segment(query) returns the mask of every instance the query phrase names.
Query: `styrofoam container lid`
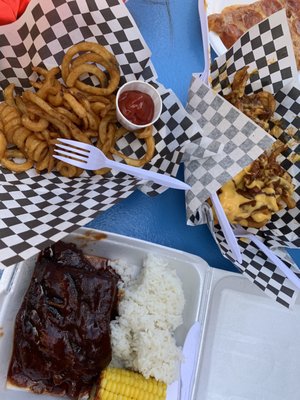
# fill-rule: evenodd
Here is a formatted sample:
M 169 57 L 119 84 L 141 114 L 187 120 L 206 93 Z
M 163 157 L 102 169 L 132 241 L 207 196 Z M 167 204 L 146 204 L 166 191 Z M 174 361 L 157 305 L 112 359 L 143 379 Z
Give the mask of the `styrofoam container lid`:
M 203 333 L 193 385 L 192 400 L 299 400 L 300 382 L 298 375 L 298 367 L 300 356 L 300 347 L 297 342 L 300 335 L 300 308 L 299 299 L 293 310 L 288 310 L 267 297 L 256 287 L 241 275 L 211 268 L 206 262 L 197 256 L 143 241 L 111 233 L 82 228 L 63 240 L 74 242 L 87 254 L 93 254 L 114 259 L 121 258 L 135 265 L 139 265 L 147 253 L 152 252 L 168 259 L 171 267 L 175 269 L 182 282 L 186 301 L 185 305 L 183 323 L 175 332 L 177 344 L 182 345 L 188 330 L 195 321 L 200 321 L 203 326 Z M 57 397 L 44 395 L 39 396 L 22 390 L 8 389 L 6 385 L 6 375 L 11 355 L 15 316 L 21 304 L 24 295 L 29 285 L 35 262 L 35 257 L 6 271 L 7 278 L 0 288 L 0 325 L 5 333 L 0 338 L 0 400 L 35 400 L 39 398 L 46 400 L 62 399 Z
M 300 332 L 300 309 L 299 300 L 294 309 L 290 310 L 280 305 L 266 296 L 262 291 L 245 278 L 241 276 L 228 276 L 215 273 L 210 294 L 210 301 L 205 322 L 205 333 L 202 339 L 202 349 L 199 362 L 195 386 L 194 399 L 209 400 L 298 400 L 300 396 L 299 366 L 300 354 L 299 338 Z

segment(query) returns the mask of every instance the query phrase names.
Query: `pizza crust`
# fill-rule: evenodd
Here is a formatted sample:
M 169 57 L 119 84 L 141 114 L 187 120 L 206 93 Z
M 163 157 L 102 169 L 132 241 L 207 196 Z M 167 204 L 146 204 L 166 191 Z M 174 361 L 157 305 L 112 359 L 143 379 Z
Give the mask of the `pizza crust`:
M 213 14 L 208 16 L 208 22 L 209 30 L 218 34 L 224 45 L 228 49 L 246 32 L 253 26 L 260 22 L 282 8 L 285 8 L 291 33 L 298 70 L 300 70 L 300 0 L 261 0 L 248 5 L 234 5 L 226 7 L 218 14 Z

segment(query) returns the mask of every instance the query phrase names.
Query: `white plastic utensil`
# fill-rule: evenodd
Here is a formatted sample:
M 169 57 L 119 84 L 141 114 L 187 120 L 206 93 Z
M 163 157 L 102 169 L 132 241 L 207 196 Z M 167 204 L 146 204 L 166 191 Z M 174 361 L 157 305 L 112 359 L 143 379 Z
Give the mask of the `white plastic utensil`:
M 210 53 L 209 38 L 208 21 L 206 7 L 205 0 L 198 0 L 198 10 L 200 21 L 200 22 L 202 37 L 203 52 L 204 58 L 204 70 L 201 75 L 201 80 L 206 83 L 208 84 L 209 73 L 210 65 Z
M 131 166 L 108 159 L 100 149 L 92 145 L 72 140 L 59 138 L 57 140 L 62 143 L 56 144 L 54 151 L 58 154 L 52 155 L 57 159 L 80 168 L 88 170 L 96 170 L 105 167 L 111 168 L 121 172 L 123 172 L 142 180 L 147 180 L 164 186 L 170 188 L 185 190 L 190 189 L 190 186 L 183 182 L 175 178 L 148 170 Z
M 228 245 L 231 250 L 234 257 L 239 263 L 242 263 L 242 257 L 238 243 L 236 237 L 232 228 L 227 218 L 223 208 L 221 204 L 217 194 L 215 193 L 211 195 L 211 200 L 220 225 L 224 234 L 226 241 Z
M 215 210 L 220 225 L 224 234 L 227 243 L 231 251 L 234 258 L 240 263 L 242 262 L 242 257 L 239 246 L 230 224 L 227 218 L 222 206 L 216 193 L 211 195 L 211 200 Z M 198 0 L 198 9 L 200 20 L 202 36 L 204 59 L 204 70 L 201 75 L 200 78 L 204 83 L 208 84 L 209 73 L 210 63 L 210 52 L 208 32 L 208 24 L 205 0 Z
M 243 228 L 239 226 L 234 231 L 236 237 L 240 237 L 249 239 L 251 241 L 273 262 L 294 285 L 299 289 L 300 289 L 300 280 L 296 274 L 286 265 L 282 262 L 282 260 L 275 255 L 270 249 L 253 234 L 249 233 Z
M 167 387 L 166 400 L 181 400 L 179 396 L 180 396 L 180 381 L 179 379 L 175 381 L 174 381 L 170 384 Z
M 183 359 L 180 366 L 180 375 L 179 379 L 171 383 L 167 388 L 167 393 L 166 400 L 190 400 L 191 396 L 192 384 L 195 374 L 196 365 L 198 357 L 198 352 L 200 344 L 201 338 L 201 327 L 200 322 L 196 321 L 189 329 L 185 339 L 183 347 L 182 352 Z
M 192 387 L 192 383 L 194 378 L 200 342 L 201 340 L 201 327 L 200 322 L 196 321 L 189 330 L 186 337 L 183 348 L 183 360 L 181 364 L 180 379 L 181 383 L 180 392 L 180 400 L 189 400 L 193 397 L 191 395 Z

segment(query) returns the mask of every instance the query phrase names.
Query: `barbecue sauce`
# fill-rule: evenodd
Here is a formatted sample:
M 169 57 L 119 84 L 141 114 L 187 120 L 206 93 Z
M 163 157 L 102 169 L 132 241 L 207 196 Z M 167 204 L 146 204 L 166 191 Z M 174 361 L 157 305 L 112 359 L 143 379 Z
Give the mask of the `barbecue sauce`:
M 31 389 L 34 393 L 50 393 L 54 395 L 65 395 L 73 399 L 84 393 L 88 393 L 92 386 L 96 382 L 101 370 L 105 368 L 111 361 L 110 324 L 111 319 L 115 317 L 117 312 L 117 284 L 119 276 L 107 266 L 107 259 L 98 260 L 96 268 L 86 259 L 81 251 L 73 244 L 59 242 L 40 253 L 30 285 L 16 319 L 13 352 L 8 375 L 8 381 L 14 385 Z

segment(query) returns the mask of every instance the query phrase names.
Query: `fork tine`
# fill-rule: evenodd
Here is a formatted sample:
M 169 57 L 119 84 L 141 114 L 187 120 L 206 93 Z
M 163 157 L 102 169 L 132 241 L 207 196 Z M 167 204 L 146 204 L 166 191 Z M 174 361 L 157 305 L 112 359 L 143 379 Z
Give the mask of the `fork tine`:
M 92 145 L 88 144 L 78 141 L 67 139 L 62 138 L 58 138 L 57 140 L 65 144 L 73 146 L 80 149 L 90 150 L 91 147 L 93 147 Z
M 86 157 L 84 157 L 78 154 L 72 153 L 68 151 L 68 152 L 61 150 L 55 148 L 54 151 L 59 154 L 62 155 L 69 157 L 70 157 L 71 161 L 73 159 L 83 162 L 87 162 L 88 158 Z
M 73 159 L 68 158 L 60 156 L 54 154 L 53 157 L 59 160 L 64 162 L 75 166 L 79 168 L 86 169 L 88 169 L 86 164 L 84 162 L 80 162 Z
M 55 147 L 55 151 L 57 147 L 58 147 L 62 149 L 66 150 L 71 153 L 71 152 L 77 155 L 78 154 L 85 155 L 87 158 L 89 155 L 89 154 L 88 150 L 83 150 L 79 148 L 75 148 L 71 147 L 61 144 L 56 144 Z

